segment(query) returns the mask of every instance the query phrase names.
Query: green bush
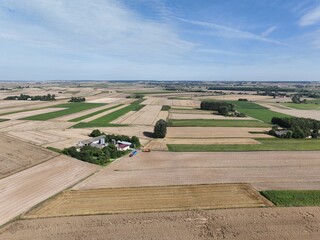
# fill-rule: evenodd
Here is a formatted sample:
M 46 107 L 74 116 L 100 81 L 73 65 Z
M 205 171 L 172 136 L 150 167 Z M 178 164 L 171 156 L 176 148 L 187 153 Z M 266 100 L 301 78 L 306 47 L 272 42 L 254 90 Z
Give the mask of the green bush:
M 157 138 L 165 138 L 167 131 L 167 122 L 165 120 L 161 119 L 159 120 L 158 120 L 154 128 L 154 137 Z

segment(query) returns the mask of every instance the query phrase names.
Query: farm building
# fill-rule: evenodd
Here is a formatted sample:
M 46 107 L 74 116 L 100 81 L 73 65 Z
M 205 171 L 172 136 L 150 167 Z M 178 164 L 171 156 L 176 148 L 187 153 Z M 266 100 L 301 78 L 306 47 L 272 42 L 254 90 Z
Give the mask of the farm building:
M 77 147 L 91 146 L 97 148 L 101 149 L 102 148 L 108 145 L 105 141 L 106 136 L 104 135 L 100 135 L 102 136 L 95 137 L 81 141 L 78 142 Z
M 118 141 L 116 147 L 117 145 L 117 150 L 120 151 L 124 151 L 129 150 L 131 145 L 132 145 L 132 143 L 124 141 Z

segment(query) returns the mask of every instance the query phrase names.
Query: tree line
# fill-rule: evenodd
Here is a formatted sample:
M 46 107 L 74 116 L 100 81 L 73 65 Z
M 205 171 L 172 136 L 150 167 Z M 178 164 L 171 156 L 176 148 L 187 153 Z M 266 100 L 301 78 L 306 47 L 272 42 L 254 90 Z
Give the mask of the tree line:
M 84 102 L 87 100 L 83 97 L 70 97 L 72 98 L 68 101 L 71 102 Z
M 55 94 L 40 95 L 32 96 L 24 94 L 21 94 L 17 96 L 9 96 L 4 99 L 5 100 L 22 100 L 41 101 L 52 101 L 56 100 L 55 95 Z

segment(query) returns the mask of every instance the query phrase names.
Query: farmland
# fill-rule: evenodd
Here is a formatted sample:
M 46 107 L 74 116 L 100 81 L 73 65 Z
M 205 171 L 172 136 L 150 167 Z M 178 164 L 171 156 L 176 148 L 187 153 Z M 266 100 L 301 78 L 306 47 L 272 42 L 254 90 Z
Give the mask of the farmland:
M 275 204 L 278 206 L 292 207 L 305 206 L 320 206 L 320 191 L 310 190 L 299 191 L 295 190 L 281 190 L 275 191 L 269 190 L 271 191 L 263 191 L 262 194 Z
M 191 120 L 169 120 L 168 122 L 169 126 L 174 127 L 267 127 L 272 125 L 268 124 L 262 122 L 250 120 L 244 120 L 238 119 L 240 120 L 218 120 L 198 119 L 195 119 Z

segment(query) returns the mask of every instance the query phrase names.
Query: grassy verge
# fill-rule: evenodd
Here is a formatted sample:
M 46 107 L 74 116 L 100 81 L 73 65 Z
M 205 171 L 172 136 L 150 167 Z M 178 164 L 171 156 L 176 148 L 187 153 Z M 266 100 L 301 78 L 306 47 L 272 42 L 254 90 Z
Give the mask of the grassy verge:
M 194 144 L 167 144 L 169 151 L 178 152 L 235 152 L 258 151 L 320 151 L 320 139 L 255 139 L 262 144 L 232 144 L 200 145 L 196 145 L 196 140 Z
M 85 115 L 80 117 L 69 120 L 69 122 L 79 122 L 83 120 L 91 117 L 104 112 L 118 107 L 122 105 L 123 104 L 121 104 L 108 108 L 98 111 L 94 112 L 90 114 Z
M 168 125 L 168 126 L 175 127 L 269 127 L 272 125 L 261 122 L 253 120 L 220 120 L 200 119 L 193 119 L 191 120 L 169 120 Z
M 62 152 L 63 151 L 57 148 L 51 147 L 47 147 L 47 149 L 61 154 Z
M 271 123 L 271 119 L 274 117 L 290 117 L 288 115 L 272 111 L 267 108 L 260 105 L 252 102 L 240 101 L 228 101 L 236 106 L 237 111 L 251 117 L 262 121 L 266 123 Z
M 264 191 L 260 193 L 276 205 L 279 206 L 291 207 L 306 206 L 320 206 L 320 191 L 314 190 L 273 190 L 269 191 Z
M 8 121 L 10 119 L 0 119 L 0 122 Z
M 53 108 L 66 108 L 66 109 L 54 112 L 46 113 L 32 116 L 25 118 L 22 119 L 24 120 L 38 120 L 43 121 L 52 119 L 60 117 L 71 114 L 90 109 L 95 108 L 101 106 L 105 105 L 104 104 L 98 103 L 64 103 L 66 104 L 61 104 L 50 107 Z
M 118 126 L 124 126 L 126 125 L 116 124 L 111 124 L 111 122 L 115 120 L 125 114 L 131 111 L 137 111 L 144 107 L 144 105 L 140 105 L 141 102 L 145 100 L 139 100 L 132 103 L 128 106 L 118 110 L 106 115 L 89 122 L 86 123 L 82 122 L 81 122 L 71 127 L 76 128 L 84 128 L 99 127 Z
M 303 110 L 320 110 L 320 105 L 315 103 L 308 103 L 306 104 L 302 103 L 298 104 L 294 103 L 283 103 L 284 106 L 289 107 L 294 109 Z

